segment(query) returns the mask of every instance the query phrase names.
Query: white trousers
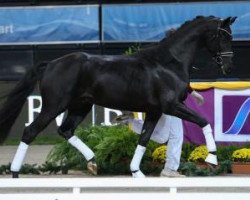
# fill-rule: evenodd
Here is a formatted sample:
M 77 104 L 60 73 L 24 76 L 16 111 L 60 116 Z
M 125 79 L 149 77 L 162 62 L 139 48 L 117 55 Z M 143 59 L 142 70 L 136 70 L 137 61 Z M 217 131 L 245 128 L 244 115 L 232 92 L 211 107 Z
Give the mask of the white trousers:
M 166 170 L 175 170 L 175 171 L 179 168 L 181 153 L 183 141 L 183 127 L 182 120 L 176 117 L 163 114 L 160 118 L 152 134 L 151 139 L 158 143 L 162 144 L 167 142 L 168 141 L 167 147 L 166 158 L 166 162 L 164 168 Z M 142 133 L 141 132 L 144 121 L 139 119 L 135 119 L 131 122 L 132 130 L 138 134 Z

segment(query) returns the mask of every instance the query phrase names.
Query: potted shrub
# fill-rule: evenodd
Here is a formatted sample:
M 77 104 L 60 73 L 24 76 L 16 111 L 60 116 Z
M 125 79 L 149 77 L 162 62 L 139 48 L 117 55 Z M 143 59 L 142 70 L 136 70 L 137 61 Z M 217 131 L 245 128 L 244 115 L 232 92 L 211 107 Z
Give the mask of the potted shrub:
M 235 150 L 232 155 L 232 162 L 233 160 L 232 167 L 232 173 L 237 174 L 250 174 L 250 149 L 248 148 L 243 148 L 241 149 Z
M 193 162 L 195 163 L 197 167 L 202 168 L 207 168 L 207 164 L 205 162 L 206 156 L 207 158 L 208 152 L 207 147 L 204 145 L 203 145 L 196 147 L 190 154 L 188 160 L 188 161 Z
M 166 145 L 162 145 L 158 147 L 153 151 L 152 155 L 153 161 L 154 163 L 158 163 L 161 164 L 165 162 L 166 158 L 166 153 L 167 147 Z

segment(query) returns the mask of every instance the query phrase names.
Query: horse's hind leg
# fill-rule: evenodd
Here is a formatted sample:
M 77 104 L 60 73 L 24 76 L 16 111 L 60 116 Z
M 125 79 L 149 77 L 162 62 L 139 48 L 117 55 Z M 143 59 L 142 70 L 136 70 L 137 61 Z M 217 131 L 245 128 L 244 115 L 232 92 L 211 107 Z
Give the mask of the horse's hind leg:
M 87 166 L 88 170 L 91 174 L 96 175 L 97 173 L 97 166 L 94 158 L 94 154 L 92 150 L 83 142 L 76 136 L 74 136 L 74 132 L 77 127 L 91 110 L 93 104 L 89 103 L 73 102 L 69 108 L 67 117 L 61 126 L 59 127 L 58 132 L 61 136 L 65 138 L 70 144 L 80 151 L 87 161 Z
M 22 139 L 19 145 L 12 163 L 11 166 L 11 171 L 13 175 L 13 178 L 18 178 L 18 175 L 29 145 L 42 130 L 59 114 L 63 111 L 56 111 L 56 110 L 52 108 L 51 109 L 47 108 L 49 109 L 42 109 L 41 113 L 38 116 L 31 125 L 25 128 L 23 134 Z
M 183 104 L 180 103 L 176 105 L 175 108 L 170 114 L 174 115 L 180 118 L 194 123 L 198 125 L 202 128 L 206 143 L 209 153 L 205 161 L 214 165 L 217 165 L 218 163 L 216 153 L 216 146 L 215 141 L 213 137 L 212 130 L 210 125 L 205 118 L 203 118 L 194 111 L 190 109 Z M 165 113 L 168 114 L 170 113 Z
M 133 158 L 130 164 L 130 169 L 134 178 L 142 178 L 146 176 L 141 172 L 141 171 L 139 167 L 143 156 L 145 152 L 147 144 L 148 143 L 156 125 L 161 115 L 161 113 L 146 113 L 146 117 L 143 125 L 138 144 L 135 151 Z

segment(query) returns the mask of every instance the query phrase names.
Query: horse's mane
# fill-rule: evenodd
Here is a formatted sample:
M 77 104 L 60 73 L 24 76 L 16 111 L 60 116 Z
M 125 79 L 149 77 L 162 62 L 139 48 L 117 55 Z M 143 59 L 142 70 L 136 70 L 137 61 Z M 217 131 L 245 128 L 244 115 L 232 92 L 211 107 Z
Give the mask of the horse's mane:
M 214 20 L 220 20 L 220 19 L 214 16 L 206 16 L 208 17 L 202 16 L 197 16 L 192 20 L 188 20 L 184 23 L 178 28 L 175 31 L 175 33 L 179 33 L 183 31 L 185 29 L 191 26 L 191 27 L 196 25 L 202 23 Z M 165 37 L 159 42 L 166 42 L 168 38 L 171 38 L 167 36 Z M 171 36 L 175 34 L 170 34 L 170 36 Z
M 185 29 L 191 25 L 196 25 L 198 23 L 205 22 L 213 20 L 220 20 L 220 19 L 212 15 L 207 17 L 203 16 L 197 16 L 193 19 L 192 20 L 188 20 L 181 25 L 181 26 L 176 29 L 174 29 L 174 33 L 180 32 L 184 29 Z M 165 37 L 155 44 L 145 47 L 141 49 L 140 48 L 140 52 L 142 52 L 146 51 L 151 50 L 155 47 L 163 42 L 167 42 L 169 38 L 171 38 L 172 35 L 174 35 L 172 32 L 173 29 L 170 29 L 166 31 L 166 33 Z M 170 35 L 169 32 L 169 31 L 171 31 Z
M 163 45 L 162 44 L 166 45 L 166 44 L 171 42 L 172 41 L 171 39 L 175 34 L 176 33 L 181 34 L 184 29 L 191 27 L 189 26 L 194 26 L 203 22 L 207 22 L 213 20 L 220 20 L 220 19 L 214 16 L 206 16 L 208 17 L 202 16 L 196 16 L 194 19 L 190 20 L 188 20 L 179 27 L 173 31 L 171 29 L 167 31 L 165 37 L 161 40 L 155 44 L 145 47 L 141 49 L 137 52 L 134 54 L 137 56 L 143 55 L 147 55 L 147 56 L 157 50 L 159 46 Z M 171 31 L 170 33 L 169 35 L 169 31 Z

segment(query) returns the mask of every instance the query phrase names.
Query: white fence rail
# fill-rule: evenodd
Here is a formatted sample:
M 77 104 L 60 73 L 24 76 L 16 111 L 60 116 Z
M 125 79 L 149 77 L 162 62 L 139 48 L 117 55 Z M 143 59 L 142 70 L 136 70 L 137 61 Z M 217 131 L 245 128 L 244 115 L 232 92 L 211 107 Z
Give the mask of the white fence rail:
M 143 179 L 121 178 L 26 178 L 14 179 L 0 178 L 0 199 L 3 200 L 66 200 L 84 200 L 88 199 L 93 200 L 151 200 L 155 199 L 160 200 L 193 200 L 197 198 L 204 200 L 208 199 L 211 200 L 250 200 L 250 177 L 242 177 L 238 178 L 226 177 L 222 177 L 218 178 L 147 178 Z

